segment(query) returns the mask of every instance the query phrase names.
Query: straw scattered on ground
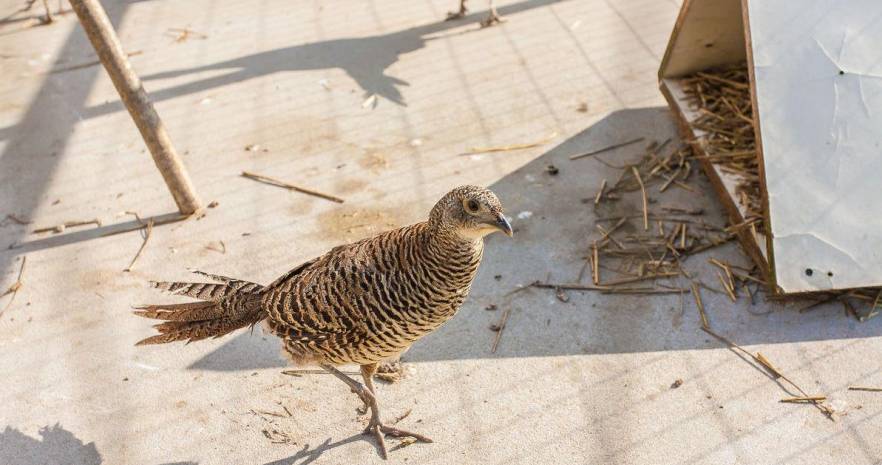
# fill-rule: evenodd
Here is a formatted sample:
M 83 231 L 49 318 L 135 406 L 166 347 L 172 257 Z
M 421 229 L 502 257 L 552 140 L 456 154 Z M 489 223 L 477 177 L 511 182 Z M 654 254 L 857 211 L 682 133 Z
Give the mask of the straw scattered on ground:
M 734 234 L 704 218 L 705 212 L 700 209 L 692 209 L 666 203 L 664 197 L 671 188 L 695 192 L 699 190 L 688 183 L 698 178 L 691 173 L 698 168 L 692 149 L 689 145 L 672 145 L 670 140 L 650 142 L 643 147 L 644 154 L 637 162 L 618 167 L 620 171 L 618 179 L 613 183 L 604 178 L 592 202 L 597 216 L 595 220 L 596 231 L 589 235 L 584 267 L 574 281 L 561 283 L 535 282 L 532 287 L 554 289 L 559 297 L 562 290 L 593 291 L 608 294 L 655 295 L 689 292 L 690 288 L 679 283 L 680 278 L 694 279 L 683 270 L 682 264 L 689 256 L 713 249 L 734 239 Z M 619 201 L 634 196 L 639 197 L 640 209 L 631 213 L 603 217 L 600 213 Z M 604 148 L 590 153 L 599 163 L 609 164 L 601 158 Z M 644 138 L 637 138 L 608 147 L 619 147 L 634 144 Z M 591 285 L 581 283 L 585 275 L 590 269 Z M 701 287 L 710 287 L 702 282 L 698 282 Z

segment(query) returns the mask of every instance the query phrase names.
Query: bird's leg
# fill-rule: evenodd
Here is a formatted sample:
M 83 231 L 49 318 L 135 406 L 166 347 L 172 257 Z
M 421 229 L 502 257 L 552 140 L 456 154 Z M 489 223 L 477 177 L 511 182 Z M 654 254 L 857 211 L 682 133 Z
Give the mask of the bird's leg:
M 373 375 L 377 372 L 378 368 L 378 364 L 376 363 L 361 365 L 360 368 L 364 383 L 367 388 L 372 394 L 376 393 L 373 382 Z
M 373 382 L 373 375 L 377 372 L 378 366 L 375 362 L 374 364 L 360 365 L 361 372 L 365 385 L 372 395 L 376 398 L 376 393 Z M 363 398 L 364 403 L 363 407 L 359 409 L 359 414 L 363 414 L 367 412 L 370 407 L 370 403 Z
M 380 450 L 380 454 L 383 459 L 387 459 L 388 454 L 384 438 L 385 435 L 390 435 L 396 437 L 412 437 L 417 440 L 423 442 L 432 443 L 431 439 L 425 436 L 385 425 L 381 422 L 378 403 L 375 396 L 372 391 L 373 385 L 372 381 L 369 376 L 365 376 L 366 373 L 372 375 L 376 370 L 376 364 L 370 364 L 361 367 L 362 374 L 368 387 L 360 383 L 348 376 L 329 364 L 320 364 L 321 367 L 348 385 L 359 397 L 364 402 L 368 405 L 371 411 L 371 419 L 364 433 L 369 433 L 373 434 L 378 443 Z
M 466 1 L 468 0 L 460 0 L 460 8 L 458 12 L 448 12 L 446 20 L 447 21 L 463 18 L 467 14 Z
M 363 385 L 329 364 L 320 364 L 320 367 L 327 371 L 348 385 L 355 394 L 364 402 L 365 406 L 369 407 L 371 404 L 371 399 L 374 397 L 372 392 Z
M 378 403 L 375 395 L 371 397 L 371 420 L 364 433 L 372 433 L 380 445 L 381 454 L 385 460 L 386 456 L 386 449 L 384 435 L 390 435 L 396 437 L 412 437 L 417 440 L 423 442 L 432 443 L 431 439 L 420 434 L 385 425 L 381 422 Z M 369 390 L 373 395 L 374 391 L 372 376 L 376 373 L 378 367 L 376 363 L 361 366 L 361 373 Z
M 494 0 L 489 0 L 489 8 L 490 12 L 487 18 L 481 21 L 481 27 L 488 27 L 494 25 L 492 24 L 501 23 L 505 21 L 498 13 L 496 9 L 494 4 Z

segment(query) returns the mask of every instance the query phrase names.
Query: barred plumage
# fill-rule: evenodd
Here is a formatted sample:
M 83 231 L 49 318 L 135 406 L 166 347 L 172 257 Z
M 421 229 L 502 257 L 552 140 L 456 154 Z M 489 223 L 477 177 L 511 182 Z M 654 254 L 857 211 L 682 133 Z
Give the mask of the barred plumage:
M 399 355 L 418 339 L 436 329 L 453 316 L 466 298 L 482 257 L 484 235 L 500 230 L 512 234 L 495 194 L 481 187 L 465 186 L 453 190 L 441 199 L 432 210 L 428 221 L 393 230 L 347 245 L 336 247 L 324 255 L 298 266 L 267 286 L 220 276 L 202 274 L 221 283 L 153 283 L 154 287 L 173 294 L 202 299 L 199 303 L 142 306 L 135 314 L 166 321 L 154 327 L 161 333 L 138 343 L 148 344 L 219 337 L 236 329 L 264 321 L 268 330 L 282 339 L 285 350 L 295 363 L 317 364 L 330 371 L 351 385 L 372 411 L 371 430 L 380 442 L 382 456 L 386 454 L 381 433 L 412 435 L 422 440 L 429 439 L 383 425 L 380 421 L 371 379 L 379 362 Z M 361 365 L 366 388 L 337 370 L 334 366 L 352 363 Z

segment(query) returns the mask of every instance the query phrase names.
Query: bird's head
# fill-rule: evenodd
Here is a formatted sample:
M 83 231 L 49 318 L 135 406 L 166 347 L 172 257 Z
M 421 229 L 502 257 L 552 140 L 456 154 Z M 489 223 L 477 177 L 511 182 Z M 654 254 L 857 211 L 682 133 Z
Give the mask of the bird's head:
M 502 232 L 511 237 L 513 233 L 511 225 L 505 217 L 501 203 L 495 194 L 486 188 L 475 186 L 463 186 L 453 189 L 437 202 L 431 212 L 429 221 L 431 225 L 442 230 L 454 232 L 464 239 L 471 240 L 478 240 L 489 234 L 498 231 Z

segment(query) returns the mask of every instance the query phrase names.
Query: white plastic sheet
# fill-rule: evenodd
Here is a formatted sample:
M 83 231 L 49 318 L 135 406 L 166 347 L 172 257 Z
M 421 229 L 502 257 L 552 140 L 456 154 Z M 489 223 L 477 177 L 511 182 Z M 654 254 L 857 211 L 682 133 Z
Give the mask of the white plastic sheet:
M 747 0 L 756 83 L 757 107 L 760 124 L 773 239 L 773 255 L 777 284 L 787 292 L 795 292 L 882 285 L 882 0 Z

